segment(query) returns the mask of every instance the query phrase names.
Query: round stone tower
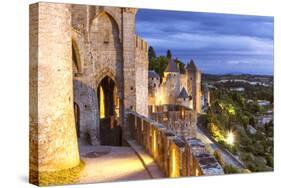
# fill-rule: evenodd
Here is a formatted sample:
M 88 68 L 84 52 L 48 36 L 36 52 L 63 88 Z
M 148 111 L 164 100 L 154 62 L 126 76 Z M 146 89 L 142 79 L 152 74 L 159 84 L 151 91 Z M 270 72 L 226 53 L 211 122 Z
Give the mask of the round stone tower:
M 42 172 L 51 172 L 74 167 L 79 164 L 79 159 L 78 146 L 74 119 L 73 98 L 71 37 L 71 16 L 68 4 L 42 3 L 38 3 L 30 6 L 30 175 L 34 177 Z

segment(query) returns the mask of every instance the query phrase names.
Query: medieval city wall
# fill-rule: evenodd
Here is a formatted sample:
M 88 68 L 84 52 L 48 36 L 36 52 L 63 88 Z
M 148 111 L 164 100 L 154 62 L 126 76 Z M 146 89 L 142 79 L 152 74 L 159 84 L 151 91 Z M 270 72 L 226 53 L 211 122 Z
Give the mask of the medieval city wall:
M 136 112 L 137 112 L 142 115 L 147 116 L 148 116 L 148 54 L 147 56 L 148 50 L 148 46 L 146 42 L 142 39 L 136 35 L 135 40 L 136 47 L 135 50 L 135 55 L 136 75 Z

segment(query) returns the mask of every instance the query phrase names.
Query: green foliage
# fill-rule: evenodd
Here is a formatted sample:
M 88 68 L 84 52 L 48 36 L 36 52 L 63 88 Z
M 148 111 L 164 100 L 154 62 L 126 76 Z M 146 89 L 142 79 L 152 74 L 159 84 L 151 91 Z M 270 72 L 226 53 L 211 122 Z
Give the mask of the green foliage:
M 208 118 L 207 114 L 203 114 L 199 115 L 197 121 L 199 122 L 197 123 L 207 127 L 208 122 Z
M 249 124 L 253 126 L 254 128 L 256 125 L 256 121 L 254 117 L 252 115 L 249 119 Z
M 271 155 L 269 155 L 266 157 L 267 165 L 273 168 L 273 162 L 274 164 L 273 156 Z
M 224 140 L 224 137 L 221 130 L 213 123 L 208 123 L 208 129 L 215 140 L 218 141 Z
M 241 173 L 241 171 L 237 168 L 231 165 L 225 165 L 224 168 L 225 175 L 226 174 Z
M 251 103 L 247 103 L 246 107 L 249 112 L 253 114 L 256 114 L 260 112 L 261 111 L 261 107 L 257 104 L 259 103 L 253 102 L 249 102 Z
M 168 60 L 167 58 L 163 56 L 160 56 L 156 58 L 153 58 L 151 62 L 149 64 L 149 70 L 155 70 L 155 72 L 159 74 L 162 78 L 164 76 L 164 72 L 168 64 Z
M 148 50 L 148 57 L 149 63 L 151 63 L 153 59 L 157 58 L 156 57 L 156 53 L 153 47 L 151 45 Z
M 148 57 L 149 59 L 149 70 L 153 70 L 157 73 L 162 77 L 164 76 L 164 72 L 172 55 L 170 50 L 167 51 L 167 56 L 159 56 L 157 57 L 155 52 L 153 48 L 154 47 L 149 47 Z M 185 71 L 185 64 L 178 59 L 175 59 L 174 62 L 179 68 L 180 73 L 184 73 Z
M 213 137 L 222 145 L 232 153 L 239 155 L 240 158 L 251 171 L 264 171 L 272 168 L 273 164 L 273 122 L 270 122 L 263 127 L 257 126 L 257 118 L 268 110 L 272 110 L 273 104 L 266 107 L 261 107 L 257 102 L 257 100 L 266 100 L 273 101 L 271 99 L 273 91 L 271 87 L 255 86 L 248 84 L 244 84 L 233 82 L 228 82 L 226 83 L 219 83 L 214 85 L 218 88 L 211 91 L 211 105 L 207 110 L 207 121 L 208 129 Z M 231 130 L 235 135 L 235 141 L 233 145 L 228 145 L 225 141 L 225 139 L 218 139 L 219 136 L 225 137 L 227 132 Z M 257 133 L 253 135 L 246 131 L 249 124 L 256 128 Z M 245 92 L 238 92 L 229 90 L 230 87 L 245 87 Z M 218 76 L 207 76 L 212 80 L 217 81 L 222 78 Z M 226 167 L 226 171 L 231 170 L 231 167 Z M 249 101 L 250 98 L 253 101 Z

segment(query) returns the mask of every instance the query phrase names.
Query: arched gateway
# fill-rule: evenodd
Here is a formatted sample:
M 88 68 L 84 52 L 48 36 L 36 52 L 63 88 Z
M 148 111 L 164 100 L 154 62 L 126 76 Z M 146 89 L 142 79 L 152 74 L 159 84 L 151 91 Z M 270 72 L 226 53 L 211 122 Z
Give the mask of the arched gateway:
M 102 145 L 120 145 L 121 143 L 121 128 L 119 119 L 120 109 L 119 97 L 118 96 L 117 87 L 114 80 L 110 77 L 109 76 L 105 76 L 100 82 L 98 86 L 97 91 L 98 100 L 100 125 L 99 126 L 100 141 Z

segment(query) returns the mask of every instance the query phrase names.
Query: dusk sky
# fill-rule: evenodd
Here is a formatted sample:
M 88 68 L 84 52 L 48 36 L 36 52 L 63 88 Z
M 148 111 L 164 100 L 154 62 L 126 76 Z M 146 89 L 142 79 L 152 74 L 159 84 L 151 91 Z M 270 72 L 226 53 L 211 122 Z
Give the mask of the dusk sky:
M 273 75 L 273 49 L 274 40 L 273 31 L 274 17 L 250 16 L 245 16 L 225 14 L 204 13 L 173 11 L 154 10 L 144 9 L 139 9 L 136 18 L 136 32 L 150 44 L 155 50 L 158 55 L 166 55 L 167 48 L 171 50 L 174 58 L 178 58 L 185 63 L 191 59 L 193 59 L 198 67 L 205 73 L 219 74 L 232 73 L 236 74 L 243 73 Z

